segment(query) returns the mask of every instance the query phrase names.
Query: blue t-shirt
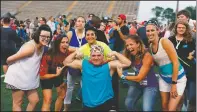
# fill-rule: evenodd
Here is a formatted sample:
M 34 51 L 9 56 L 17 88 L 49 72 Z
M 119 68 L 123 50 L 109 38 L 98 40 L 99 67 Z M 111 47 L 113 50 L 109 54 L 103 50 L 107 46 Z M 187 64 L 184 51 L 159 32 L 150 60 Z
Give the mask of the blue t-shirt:
M 88 107 L 96 107 L 104 103 L 108 100 L 114 97 L 114 93 L 112 87 L 112 78 L 110 74 L 110 71 L 108 63 L 98 66 L 96 66 L 90 63 L 88 60 L 84 59 L 82 63 L 82 94 L 83 104 Z

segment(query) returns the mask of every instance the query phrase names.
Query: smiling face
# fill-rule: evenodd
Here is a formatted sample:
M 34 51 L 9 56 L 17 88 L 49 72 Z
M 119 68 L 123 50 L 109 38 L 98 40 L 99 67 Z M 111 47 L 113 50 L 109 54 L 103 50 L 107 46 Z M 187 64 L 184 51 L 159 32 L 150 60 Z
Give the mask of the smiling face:
M 140 44 L 138 43 L 134 40 L 130 38 L 131 39 L 127 39 L 125 40 L 126 48 L 130 53 L 131 55 L 135 56 L 138 52 L 138 51 Z
M 178 24 L 176 30 L 177 30 L 177 34 L 182 35 L 186 32 L 186 26 L 182 24 Z
M 78 18 L 77 19 L 75 25 L 76 28 L 79 29 L 83 29 L 85 26 L 85 19 L 81 17 L 80 17 Z
M 51 32 L 47 31 L 42 30 L 40 33 L 39 43 L 43 45 L 44 47 L 44 45 L 48 45 L 50 40 L 50 33 Z
M 98 52 L 92 52 L 90 58 L 91 62 L 95 65 L 99 65 L 103 64 L 104 60 L 104 58 L 103 54 L 102 54 Z
M 146 34 L 150 42 L 151 42 L 155 41 L 158 36 L 159 32 L 156 27 L 156 26 L 149 24 L 151 25 L 147 25 L 146 28 Z
M 69 43 L 68 38 L 64 37 L 63 37 L 61 41 L 59 46 L 60 52 L 65 53 L 66 53 L 67 49 L 68 51 Z
M 90 44 L 94 44 L 96 41 L 96 36 L 94 31 L 90 30 L 89 29 L 86 33 L 86 36 L 85 37 L 88 43 Z

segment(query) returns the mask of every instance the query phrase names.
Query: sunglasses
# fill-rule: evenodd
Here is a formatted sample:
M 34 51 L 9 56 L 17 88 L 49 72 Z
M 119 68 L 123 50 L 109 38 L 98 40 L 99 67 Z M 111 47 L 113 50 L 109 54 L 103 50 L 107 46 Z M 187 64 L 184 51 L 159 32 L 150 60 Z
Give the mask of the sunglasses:
M 145 24 L 147 25 L 152 24 L 156 26 L 158 26 L 158 25 L 157 21 L 151 20 L 150 20 Z

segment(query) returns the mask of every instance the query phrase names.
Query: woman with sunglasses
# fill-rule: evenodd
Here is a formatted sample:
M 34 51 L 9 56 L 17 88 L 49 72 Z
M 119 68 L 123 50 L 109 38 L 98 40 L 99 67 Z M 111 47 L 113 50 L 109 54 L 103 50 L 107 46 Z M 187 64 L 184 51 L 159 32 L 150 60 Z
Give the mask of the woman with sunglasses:
M 40 79 L 39 75 L 40 61 L 42 57 L 44 50 L 44 46 L 46 46 L 50 41 L 52 37 L 52 33 L 50 27 L 47 25 L 41 25 L 38 29 L 33 36 L 33 40 L 31 40 L 23 45 L 17 53 L 9 57 L 8 56 L 7 62 L 9 66 L 8 69 L 7 73 L 6 73 L 4 82 L 6 83 L 6 88 L 10 89 L 12 90 L 13 106 L 13 111 L 22 111 L 21 104 L 22 106 L 24 94 L 25 95 L 26 93 L 29 103 L 26 109 L 26 111 L 33 111 L 35 107 L 39 100 L 39 97 L 36 89 L 39 87 L 39 79 Z
M 43 96 L 43 100 L 42 111 L 50 111 L 50 107 L 52 100 L 52 91 L 53 85 L 56 89 L 57 93 L 57 99 L 55 103 L 55 111 L 60 111 L 62 107 L 63 102 L 66 92 L 66 86 L 63 80 L 65 74 L 66 76 L 67 72 L 66 70 L 62 71 L 63 67 L 63 60 L 67 57 L 69 53 L 68 52 L 69 41 L 66 35 L 60 35 L 60 37 L 53 41 L 51 48 L 49 48 L 48 52 L 44 54 L 44 55 L 41 61 L 40 70 L 40 75 L 41 81 L 40 79 L 42 90 Z
M 189 101 L 189 105 L 188 107 L 189 111 L 194 111 L 195 107 L 195 103 L 194 103 L 196 99 L 196 88 L 195 90 L 196 84 L 196 65 L 195 61 L 196 53 L 195 55 L 196 46 L 195 41 L 192 37 L 192 35 L 190 27 L 188 23 L 184 21 L 178 21 L 175 26 L 173 33 L 174 35 L 169 38 L 169 39 L 173 44 L 176 49 L 180 63 L 182 64 L 186 73 L 187 79 L 188 79 L 187 82 L 186 91 L 187 89 L 187 95 L 186 99 L 190 100 Z M 193 107 L 193 110 L 189 110 L 192 109 Z M 181 107 L 180 108 L 181 110 Z
M 178 105 L 183 95 L 185 89 L 187 78 L 186 78 L 184 70 L 181 64 L 179 63 L 177 54 L 175 49 L 171 41 L 165 38 L 160 38 L 159 35 L 158 26 L 156 22 L 152 21 L 148 21 L 146 27 L 146 34 L 149 40 L 150 44 L 150 50 L 155 62 L 158 66 L 160 71 L 159 80 L 159 88 L 161 96 L 162 104 L 162 110 L 165 111 L 176 111 Z

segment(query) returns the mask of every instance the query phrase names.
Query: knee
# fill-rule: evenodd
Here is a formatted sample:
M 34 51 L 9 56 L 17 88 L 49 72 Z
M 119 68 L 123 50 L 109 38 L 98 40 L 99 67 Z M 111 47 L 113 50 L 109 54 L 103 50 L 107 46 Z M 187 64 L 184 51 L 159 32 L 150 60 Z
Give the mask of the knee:
M 129 111 L 134 110 L 134 101 L 133 100 L 129 98 L 130 99 L 126 98 L 125 103 L 125 104 L 126 107 Z
M 58 99 L 60 99 L 64 100 L 65 96 L 66 96 L 66 92 L 64 91 L 62 91 L 58 93 Z
M 43 103 L 46 104 L 51 104 L 52 100 L 51 96 L 50 98 L 44 98 L 44 99 Z
M 31 99 L 28 101 L 31 103 L 37 104 L 39 101 L 40 100 L 39 97 L 35 97 Z

